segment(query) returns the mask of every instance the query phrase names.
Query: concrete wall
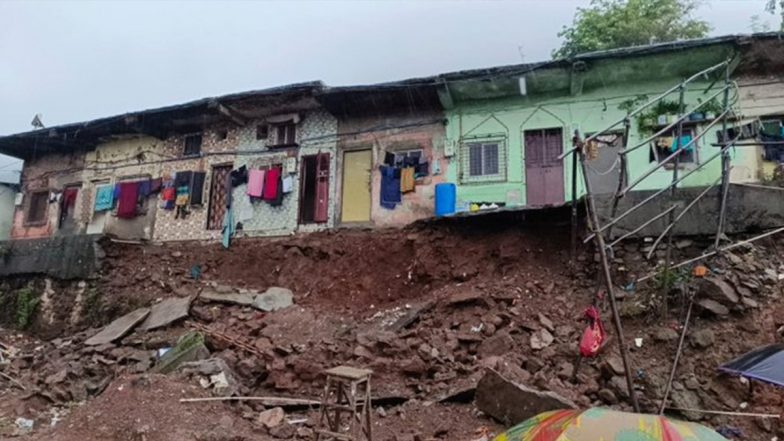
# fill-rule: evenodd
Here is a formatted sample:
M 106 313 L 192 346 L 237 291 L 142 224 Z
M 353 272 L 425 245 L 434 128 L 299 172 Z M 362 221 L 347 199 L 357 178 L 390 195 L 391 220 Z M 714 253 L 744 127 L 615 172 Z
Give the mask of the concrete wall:
M 726 233 L 736 233 L 784 226 L 784 188 L 762 186 L 754 184 L 731 184 L 728 195 Z M 683 216 L 674 229 L 675 235 L 715 235 L 718 227 L 719 201 L 719 188 L 713 188 Z M 678 205 L 677 214 L 705 189 L 695 187 L 678 189 L 674 198 L 666 197 L 658 197 L 630 214 L 613 228 L 613 236 L 617 237 L 636 228 L 645 222 L 668 209 L 673 205 Z M 652 194 L 653 190 L 629 193 L 619 204 L 619 215 Z M 653 223 L 634 235 L 635 237 L 658 236 L 667 226 L 666 217 Z M 611 198 L 597 199 L 597 205 L 605 223 L 611 212 Z
M 456 154 L 450 161 L 448 180 L 458 184 L 458 203 L 473 201 L 504 202 L 510 205 L 526 206 L 526 188 L 523 132 L 532 129 L 561 128 L 563 133 L 564 149 L 571 148 L 571 133 L 578 128 L 583 135 L 601 130 L 627 113 L 618 106 L 623 102 L 642 94 L 653 97 L 678 83 L 679 79 L 672 78 L 631 84 L 608 84 L 604 87 L 576 96 L 553 96 L 541 98 L 518 97 L 468 102 L 463 103 L 446 112 L 449 121 L 446 132 L 447 142 L 454 145 Z M 504 140 L 508 157 L 506 181 L 497 183 L 462 183 L 459 164 L 460 144 L 470 138 L 475 139 L 492 138 Z M 683 187 L 696 187 L 711 184 L 720 174 L 720 161 L 714 160 L 682 182 Z M 628 155 L 630 180 L 634 180 L 656 164 L 649 162 L 649 146 L 644 146 Z M 661 188 L 672 179 L 672 171 L 662 168 L 644 180 L 636 189 L 642 190 Z M 716 148 L 709 144 L 717 140 L 711 132 L 699 141 L 697 148 L 697 161 L 703 161 L 716 152 Z M 707 95 L 703 93 L 708 83 L 692 83 L 686 94 L 685 100 L 690 109 Z M 570 201 L 571 175 L 571 159 L 564 160 L 564 174 L 565 200 Z M 629 146 L 634 145 L 648 136 L 639 134 L 636 122 L 631 125 Z M 733 163 L 745 163 L 750 153 L 740 148 L 731 152 Z M 584 193 L 582 176 L 578 174 L 578 197 Z M 741 178 L 736 174 L 732 176 L 743 182 L 754 178 L 753 173 Z M 691 170 L 695 165 L 682 165 L 681 175 Z M 677 93 L 667 98 L 677 101 Z M 696 126 L 697 134 L 705 126 Z
M 34 224 L 29 223 L 26 216 L 32 193 L 38 191 L 61 192 L 67 185 L 81 184 L 84 170 L 84 155 L 81 151 L 68 154 L 52 154 L 25 161 L 21 177 L 21 190 L 24 195 L 22 204 L 14 210 L 13 226 L 11 232 L 11 239 L 23 239 L 48 237 L 57 231 L 60 208 L 57 202 L 48 203 L 45 221 Z M 88 220 L 85 205 L 84 192 L 79 190 L 73 215 L 76 233 L 85 231 Z
M 739 86 L 738 97 L 738 109 L 743 122 L 751 122 L 771 116 L 777 116 L 781 118 L 784 114 L 784 76 L 772 75 L 745 75 L 737 80 Z M 749 159 L 747 163 L 741 164 L 733 163 L 733 175 L 741 172 L 755 178 L 749 181 L 770 180 L 773 176 L 773 172 L 778 164 L 774 162 L 764 160 L 764 151 L 763 146 L 757 147 L 742 147 L 749 153 L 745 156 Z
M 61 279 L 84 279 L 92 277 L 99 267 L 103 252 L 97 242 L 98 236 L 90 235 L 74 235 L 68 236 L 0 242 L 2 253 L 0 257 L 0 277 L 19 275 L 40 274 L 47 275 Z
M 407 113 L 391 113 L 382 117 L 347 117 L 340 120 L 339 127 L 340 138 L 339 142 L 338 169 L 341 176 L 337 181 L 336 191 L 338 219 L 340 219 L 342 187 L 343 153 L 346 151 L 368 149 L 372 149 L 371 186 L 371 223 L 378 226 L 402 226 L 434 215 L 434 191 L 436 184 L 445 181 L 448 163 L 443 154 L 445 131 L 442 112 L 419 112 L 414 115 Z M 417 180 L 415 191 L 403 194 L 401 203 L 392 210 L 380 207 L 380 194 L 381 176 L 379 167 L 383 162 L 385 152 L 422 149 L 424 156 L 430 164 L 430 175 Z

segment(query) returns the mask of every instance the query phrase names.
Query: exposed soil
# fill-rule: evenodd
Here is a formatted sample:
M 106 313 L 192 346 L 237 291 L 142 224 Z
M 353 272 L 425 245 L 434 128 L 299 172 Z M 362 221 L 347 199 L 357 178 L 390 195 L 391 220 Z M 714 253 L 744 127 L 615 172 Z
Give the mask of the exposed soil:
M 287 423 L 270 430 L 255 421 L 264 407 L 256 402 L 180 404 L 178 398 L 205 396 L 197 375 L 150 376 L 156 349 L 173 346 L 195 323 L 234 337 L 254 349 L 249 352 L 212 333 L 207 334 L 207 348 L 230 367 L 238 394 L 319 399 L 324 384 L 323 369 L 343 364 L 373 369 L 374 432 L 379 440 L 452 439 L 473 441 L 503 429 L 503 425 L 482 414 L 473 403 L 473 389 L 487 368 L 496 369 L 509 379 L 564 396 L 582 406 L 601 405 L 630 410 L 606 298 L 597 303 L 612 339 L 598 358 L 582 362 L 575 378 L 577 346 L 584 325 L 582 313 L 600 291 L 593 254 L 585 249 L 574 266 L 568 263 L 569 229 L 562 223 L 501 216 L 380 231 L 348 230 L 269 240 L 241 240 L 226 251 L 214 244 L 139 245 L 108 243 L 100 278 L 79 283 L 33 281 L 36 292 L 49 291 L 26 335 L 0 330 L 0 341 L 17 349 L 7 371 L 29 388 L 24 392 L 0 380 L 0 435 L 16 433 L 16 417 L 35 418 L 37 439 L 70 440 L 247 439 L 309 439 L 317 420 L 317 410 L 286 408 Z M 730 313 L 721 316 L 696 306 L 671 397 L 671 406 L 732 411 L 782 413 L 784 397 L 780 389 L 759 385 L 749 397 L 747 384 L 719 374 L 715 367 L 759 345 L 781 340 L 784 310 L 778 242 L 771 239 L 710 261 L 711 279 L 722 279 L 737 298 L 720 300 Z M 685 309 L 681 294 L 708 295 L 701 279 L 683 277 L 674 290 L 667 320 L 661 318 L 660 291 L 653 282 L 618 292 L 638 396 L 644 412 L 656 412 L 667 381 Z M 195 300 L 188 320 L 157 331 L 133 333 L 116 344 L 91 349 L 82 343 L 100 326 L 133 309 L 170 296 L 194 296 L 205 290 L 238 293 L 262 292 L 273 285 L 293 290 L 295 305 L 269 314 L 245 307 Z M 779 421 L 672 412 L 673 416 L 698 420 L 716 429 L 739 429 L 745 439 L 770 439 L 784 430 Z M 653 268 L 641 258 L 646 242 L 634 241 L 616 248 L 615 279 L 624 286 L 632 273 L 645 274 Z M 708 244 L 695 239 L 678 241 L 677 258 L 699 254 Z M 49 432 L 39 432 L 52 419 L 51 409 L 74 409 Z M 30 281 L 4 281 L 8 288 L 22 286 Z M 199 280 L 190 277 L 193 265 L 200 266 Z M 641 337 L 641 348 L 632 342 Z

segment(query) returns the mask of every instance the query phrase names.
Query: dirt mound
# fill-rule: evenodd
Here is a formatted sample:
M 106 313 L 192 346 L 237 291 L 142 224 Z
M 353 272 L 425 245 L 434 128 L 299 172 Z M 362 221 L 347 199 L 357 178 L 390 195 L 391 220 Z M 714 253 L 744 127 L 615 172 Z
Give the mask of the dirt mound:
M 228 405 L 221 403 L 202 403 L 196 408 L 178 402 L 184 396 L 204 396 L 204 391 L 196 385 L 178 382 L 168 377 L 157 375 L 123 376 L 112 382 L 101 396 L 74 410 L 67 420 L 54 428 L 37 435 L 30 440 L 52 441 L 236 441 L 265 439 L 253 431 L 249 423 L 236 415 Z

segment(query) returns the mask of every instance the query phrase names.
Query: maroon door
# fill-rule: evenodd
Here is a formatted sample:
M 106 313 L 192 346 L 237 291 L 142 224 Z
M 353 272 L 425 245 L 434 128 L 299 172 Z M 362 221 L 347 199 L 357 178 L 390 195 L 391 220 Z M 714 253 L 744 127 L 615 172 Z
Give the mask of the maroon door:
M 316 195 L 314 217 L 314 222 L 327 222 L 328 218 L 329 186 L 330 157 L 329 153 L 319 153 L 316 158 Z
M 558 156 L 563 152 L 563 141 L 561 129 L 548 129 L 544 130 L 533 130 L 524 132 L 525 153 L 525 175 L 527 206 L 538 206 L 559 205 L 564 202 L 564 177 L 562 161 L 558 160 Z

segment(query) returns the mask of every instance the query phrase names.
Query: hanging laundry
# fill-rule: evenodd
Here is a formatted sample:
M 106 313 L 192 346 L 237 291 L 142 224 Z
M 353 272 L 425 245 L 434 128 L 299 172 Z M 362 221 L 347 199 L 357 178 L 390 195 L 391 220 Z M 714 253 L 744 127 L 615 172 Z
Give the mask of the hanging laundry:
M 384 160 L 384 164 L 388 166 L 394 166 L 395 164 L 395 154 L 390 152 L 385 152 Z
M 281 206 L 283 199 L 283 190 L 282 177 L 279 173 L 276 184 L 277 188 L 275 194 L 275 198 L 269 203 L 273 206 Z
M 405 193 L 410 192 L 415 190 L 415 167 L 407 167 L 400 170 L 401 192 Z
M 236 187 L 248 183 L 248 172 L 247 167 L 244 165 L 239 168 L 230 172 L 231 182 L 231 186 Z
M 187 208 L 190 199 L 189 194 L 189 186 L 179 186 L 176 190 L 175 209 L 176 207 L 175 219 L 182 218 L 184 219 L 188 213 Z
M 224 215 L 222 226 L 222 244 L 224 248 L 229 248 L 231 239 L 235 232 L 235 225 L 232 210 L 227 209 Z
M 139 182 L 125 182 L 119 184 L 120 191 L 117 215 L 119 218 L 128 219 L 136 217 L 137 213 L 137 203 Z
M 78 193 L 78 188 L 66 188 L 62 194 L 61 203 L 60 220 L 60 224 L 62 224 L 62 221 L 66 218 L 68 214 L 76 204 L 76 200 Z
M 104 185 L 102 186 L 96 187 L 96 192 L 94 210 L 96 212 L 111 210 L 113 208 L 114 200 L 114 185 Z
M 685 151 L 690 151 L 693 149 L 693 145 L 686 146 L 692 141 L 692 135 L 684 135 L 680 137 L 680 147 Z M 678 148 L 678 136 L 673 137 L 670 145 L 670 151 L 675 152 Z
M 266 172 L 263 170 L 250 170 L 248 174 L 248 183 L 246 191 L 247 195 L 251 197 L 261 198 L 263 196 L 265 181 Z
M 275 167 L 266 172 L 264 180 L 263 199 L 266 201 L 271 202 L 275 201 L 279 198 L 279 194 L 281 190 L 280 182 L 281 174 L 281 168 Z
M 204 184 L 206 179 L 206 172 L 193 172 L 192 177 L 190 188 L 190 205 L 202 205 L 203 203 Z
M 284 194 L 292 192 L 293 188 L 293 179 L 291 176 L 287 176 L 282 179 L 282 191 Z
M 233 188 L 231 175 L 230 173 L 225 177 L 224 188 L 226 198 L 225 205 L 228 209 L 232 207 L 233 199 Z
M 400 169 L 394 167 L 380 166 L 381 174 L 380 205 L 385 208 L 390 209 L 394 209 L 396 205 L 401 202 L 401 178 Z
M 150 182 L 150 193 L 153 194 L 160 192 L 162 188 L 162 178 L 155 178 L 157 179 L 152 179 Z
M 151 180 L 146 180 L 144 181 L 138 181 L 138 192 L 137 197 L 139 202 L 140 202 L 147 198 L 151 192 Z

